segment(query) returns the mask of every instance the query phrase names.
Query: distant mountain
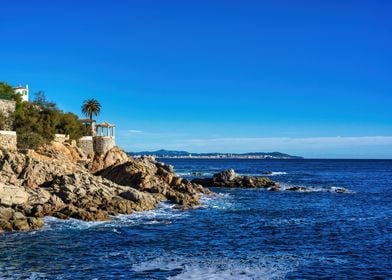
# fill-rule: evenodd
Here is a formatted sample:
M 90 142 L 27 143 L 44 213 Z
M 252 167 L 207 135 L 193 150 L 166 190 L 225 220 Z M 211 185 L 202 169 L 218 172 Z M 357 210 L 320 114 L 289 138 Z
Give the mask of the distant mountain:
M 133 152 L 131 152 L 127 153 L 132 156 L 148 156 L 163 157 L 167 157 L 171 156 L 173 157 L 180 156 L 189 156 L 190 154 L 189 152 L 183 151 L 172 151 L 161 149 L 162 150 L 152 151 Z
M 272 152 L 268 153 L 264 152 L 240 153 L 190 153 L 186 151 L 173 151 L 161 149 L 162 150 L 153 151 L 129 152 L 128 154 L 132 156 L 153 156 L 159 158 L 246 158 L 269 159 L 303 159 L 303 157 L 295 156 L 290 155 L 278 152 Z

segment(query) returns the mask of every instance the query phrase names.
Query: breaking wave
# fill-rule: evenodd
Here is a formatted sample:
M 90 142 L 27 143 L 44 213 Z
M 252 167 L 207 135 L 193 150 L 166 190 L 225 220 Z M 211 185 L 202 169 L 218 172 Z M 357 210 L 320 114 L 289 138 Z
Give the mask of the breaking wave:
M 330 187 L 303 186 L 283 184 L 280 184 L 281 189 L 279 190 L 286 191 L 292 191 L 308 193 L 309 192 L 320 192 L 339 193 L 354 193 L 353 191 L 347 188 L 343 187 L 330 186 Z
M 132 270 L 143 273 L 154 271 L 163 271 L 171 275 L 167 279 L 209 279 L 213 280 L 218 279 L 238 280 L 247 279 L 284 279 L 287 274 L 296 266 L 296 261 L 289 257 L 281 256 L 254 256 L 250 259 L 237 260 L 222 258 L 210 257 L 203 259 L 192 257 L 166 256 L 152 259 L 133 265 Z

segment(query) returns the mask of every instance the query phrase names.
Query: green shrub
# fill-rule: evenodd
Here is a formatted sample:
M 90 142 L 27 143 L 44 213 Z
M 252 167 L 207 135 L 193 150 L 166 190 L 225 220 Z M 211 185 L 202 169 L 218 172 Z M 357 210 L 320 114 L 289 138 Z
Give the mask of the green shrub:
M 15 95 L 12 87 L 4 83 L 0 83 L 0 98 L 16 100 L 16 111 L 8 118 L 0 113 L 0 130 L 8 126 L 12 122 L 18 136 L 18 148 L 25 149 L 36 149 L 44 144 L 48 143 L 53 140 L 56 133 L 69 135 L 71 139 L 78 139 L 89 132 L 87 128 L 82 125 L 76 115 L 72 113 L 65 113 L 59 109 L 55 103 L 47 101 L 44 92 L 40 91 L 36 93 L 33 103 L 23 102 L 20 95 Z
M 18 133 L 17 144 L 18 148 L 21 149 L 36 149 L 38 148 L 47 142 L 41 135 L 35 132 L 22 132 Z

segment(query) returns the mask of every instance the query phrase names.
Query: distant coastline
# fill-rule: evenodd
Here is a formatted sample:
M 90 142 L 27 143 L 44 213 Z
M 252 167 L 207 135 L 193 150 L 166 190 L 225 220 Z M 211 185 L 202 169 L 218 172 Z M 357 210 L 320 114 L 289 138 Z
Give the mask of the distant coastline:
M 132 152 L 128 152 L 128 156 L 129 155 L 136 157 L 147 156 L 152 156 L 156 158 L 183 158 L 192 159 L 190 158 L 199 159 L 228 159 L 232 158 L 237 159 L 304 159 L 300 156 L 295 156 L 278 152 L 263 152 L 241 153 L 192 153 L 185 151 L 173 151 L 167 150 L 161 149 L 163 150 L 152 151 Z

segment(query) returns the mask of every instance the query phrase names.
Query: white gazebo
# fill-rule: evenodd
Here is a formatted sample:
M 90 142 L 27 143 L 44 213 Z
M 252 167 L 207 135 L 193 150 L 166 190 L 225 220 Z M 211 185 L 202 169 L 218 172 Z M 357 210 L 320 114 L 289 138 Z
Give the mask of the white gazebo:
M 107 122 L 106 121 L 96 125 L 96 136 L 103 137 L 110 137 L 114 138 L 115 136 L 115 125 Z

